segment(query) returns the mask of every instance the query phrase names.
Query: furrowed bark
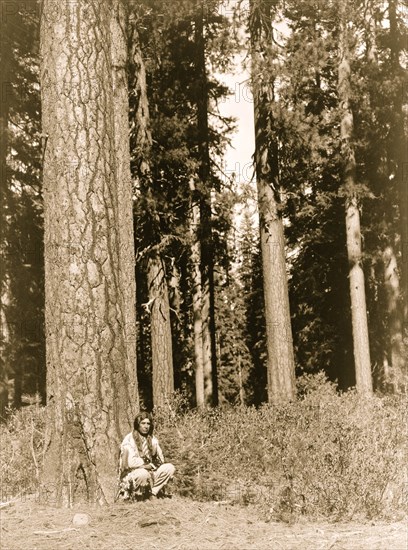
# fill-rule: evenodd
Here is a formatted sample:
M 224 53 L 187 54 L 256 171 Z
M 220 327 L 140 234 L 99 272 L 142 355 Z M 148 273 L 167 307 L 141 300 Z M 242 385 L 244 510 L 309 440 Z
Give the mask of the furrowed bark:
M 126 297 L 121 287 L 124 282 L 124 265 L 131 266 L 135 255 L 121 237 L 121 202 L 117 194 L 130 182 L 117 183 L 117 173 L 126 174 L 128 160 L 117 155 L 116 148 L 120 140 L 116 133 L 112 66 L 112 49 L 119 46 L 111 41 L 112 5 L 106 0 L 91 0 L 58 4 L 50 0 L 44 0 L 41 24 L 41 79 L 43 132 L 47 138 L 43 167 L 45 239 L 45 299 L 48 420 L 43 487 L 52 494 L 55 503 L 71 506 L 76 501 L 85 500 L 102 504 L 113 500 L 116 487 L 116 474 L 119 443 L 133 421 L 137 404 L 136 377 L 132 356 L 134 345 L 125 328 L 135 304 L 124 300 L 133 295 L 134 277 L 125 282 L 133 289 Z M 118 168 L 118 162 L 126 163 L 122 170 Z
M 169 300 L 167 283 L 165 272 L 164 264 L 158 254 L 154 254 L 149 258 L 148 265 L 148 280 L 151 322 L 151 338 L 153 373 L 153 402 L 155 407 L 164 407 L 174 391 L 174 382 L 172 356 L 172 343 Z
M 118 207 L 119 271 L 119 286 L 124 306 L 124 327 L 126 346 L 126 363 L 125 367 L 132 377 L 136 371 L 136 294 L 135 271 L 134 230 L 132 197 L 132 184 L 130 168 L 129 123 L 129 101 L 127 68 L 128 64 L 127 35 L 128 16 L 123 0 L 113 0 L 110 25 L 112 40 L 112 60 L 114 123 L 114 146 L 116 154 L 116 171 L 115 178 L 117 187 Z M 138 401 L 134 404 L 138 409 Z M 137 386 L 135 390 L 137 395 Z

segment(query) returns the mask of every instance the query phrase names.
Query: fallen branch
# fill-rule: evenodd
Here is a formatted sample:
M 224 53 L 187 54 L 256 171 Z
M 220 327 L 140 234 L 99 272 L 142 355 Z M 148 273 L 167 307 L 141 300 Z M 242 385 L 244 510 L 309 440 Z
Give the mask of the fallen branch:
M 51 535 L 58 534 L 71 531 L 78 531 L 78 529 L 74 528 L 64 528 L 66 529 L 58 530 L 50 530 L 38 531 L 34 531 L 34 534 L 37 535 Z
M 34 442 L 34 422 L 32 417 L 31 420 L 31 436 L 30 440 L 31 446 L 31 453 L 33 460 L 35 468 L 36 474 L 36 480 L 38 484 L 39 482 L 39 469 L 37 460 L 35 455 Z
M 14 503 L 12 502 L 14 501 L 10 501 L 6 502 L 1 502 L 0 505 L 0 509 L 8 506 Z

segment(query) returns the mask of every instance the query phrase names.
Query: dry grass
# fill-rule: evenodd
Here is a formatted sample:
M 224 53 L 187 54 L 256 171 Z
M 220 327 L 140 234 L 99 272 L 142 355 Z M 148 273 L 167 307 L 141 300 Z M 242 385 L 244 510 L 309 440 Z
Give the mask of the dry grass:
M 30 489 L 38 485 L 43 456 L 43 448 L 46 414 L 46 409 L 37 405 L 26 407 L 10 414 L 6 424 L 0 424 L 0 464 L 1 486 L 1 501 L 5 501 L 17 495 L 26 493 Z
M 68 510 L 41 506 L 28 497 L 24 502 L 19 500 L 2 511 L 1 540 L 3 550 L 19 550 L 23 548 L 41 550 L 70 550 L 83 548 L 103 550 L 122 550 L 139 548 L 145 550 L 258 550 L 270 549 L 301 550 L 307 549 L 320 550 L 407 550 L 407 523 L 402 521 L 389 524 L 379 523 L 352 523 L 348 524 L 306 523 L 289 524 L 264 521 L 259 515 L 259 510 L 251 506 L 245 508 L 214 503 L 200 503 L 178 497 L 171 500 L 129 504 L 120 503 L 108 508 L 83 507 Z M 79 527 L 73 525 L 73 516 L 79 512 L 89 515 L 89 524 Z

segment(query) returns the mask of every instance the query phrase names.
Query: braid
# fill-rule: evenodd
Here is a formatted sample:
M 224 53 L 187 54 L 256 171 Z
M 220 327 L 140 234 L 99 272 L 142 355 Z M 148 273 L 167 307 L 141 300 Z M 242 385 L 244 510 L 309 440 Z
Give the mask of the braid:
M 153 451 L 152 436 L 150 435 L 147 436 L 147 441 L 150 454 L 151 458 L 153 458 Z
M 134 433 L 134 437 L 139 454 L 142 458 L 144 456 L 143 449 L 143 437 L 139 432 L 135 432 L 137 433 Z M 146 439 L 150 456 L 151 459 L 153 459 L 154 455 L 153 445 L 152 440 L 152 436 L 147 434 Z M 145 457 L 148 458 L 150 457 Z

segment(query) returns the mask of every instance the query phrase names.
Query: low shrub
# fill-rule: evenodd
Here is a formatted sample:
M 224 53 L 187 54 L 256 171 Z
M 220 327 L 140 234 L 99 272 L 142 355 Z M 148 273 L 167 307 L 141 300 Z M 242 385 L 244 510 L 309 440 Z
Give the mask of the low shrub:
M 40 472 L 43 460 L 45 422 L 46 408 L 37 405 L 25 407 L 17 411 L 10 411 L 7 422 L 0 424 L 0 464 L 1 486 L 1 501 L 6 501 L 13 497 L 27 494 L 38 485 Z
M 303 515 L 312 518 L 323 517 L 338 520 L 360 517 L 369 518 L 391 517 L 406 512 L 408 496 L 408 478 L 406 458 L 408 454 L 408 415 L 405 397 L 380 397 L 362 398 L 353 391 L 337 394 L 334 387 L 321 376 L 302 381 L 300 398 L 296 402 L 278 406 L 266 405 L 258 409 L 243 407 L 211 410 L 207 412 L 190 412 L 180 415 L 161 413 L 158 424 L 158 431 L 167 455 L 178 466 L 177 491 L 199 499 L 227 500 L 238 503 L 256 503 L 264 509 L 270 517 L 294 519 Z

